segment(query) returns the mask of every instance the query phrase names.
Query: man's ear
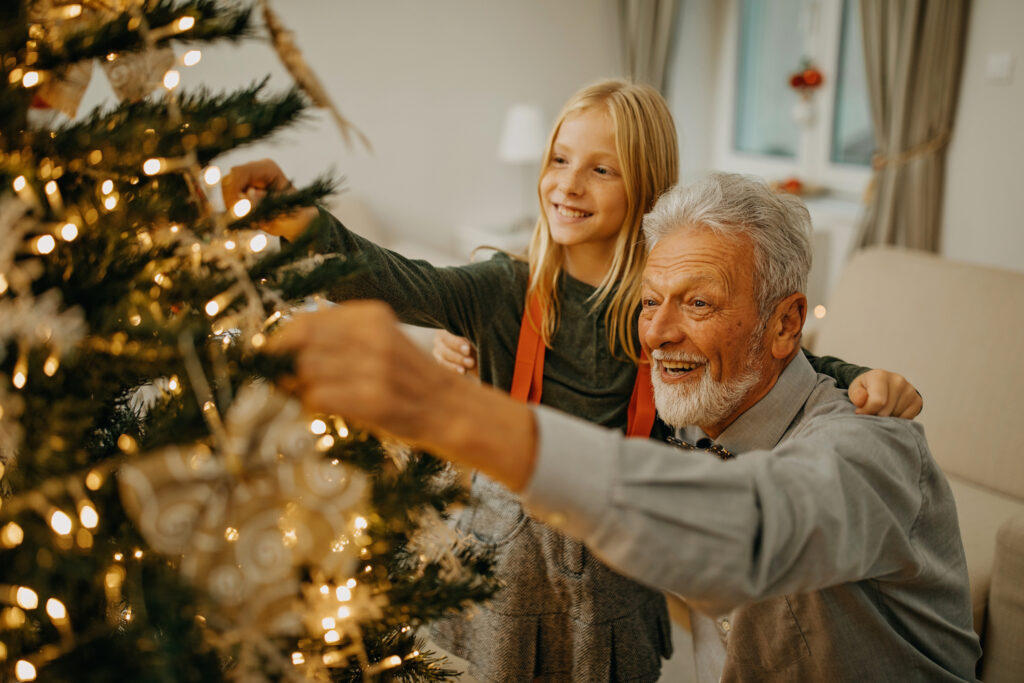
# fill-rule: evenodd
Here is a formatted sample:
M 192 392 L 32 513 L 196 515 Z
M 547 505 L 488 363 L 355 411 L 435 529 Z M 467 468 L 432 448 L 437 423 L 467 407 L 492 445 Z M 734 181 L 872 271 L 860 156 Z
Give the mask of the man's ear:
M 779 302 L 773 312 L 769 326 L 768 339 L 772 356 L 777 359 L 782 360 L 788 359 L 799 349 L 802 330 L 806 315 L 807 303 L 805 295 L 801 293 L 794 293 Z

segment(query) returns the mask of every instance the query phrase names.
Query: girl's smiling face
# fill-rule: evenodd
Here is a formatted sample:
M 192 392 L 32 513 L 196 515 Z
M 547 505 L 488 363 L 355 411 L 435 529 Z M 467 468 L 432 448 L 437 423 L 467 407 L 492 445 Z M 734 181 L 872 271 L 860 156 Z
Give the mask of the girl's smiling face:
M 616 148 L 614 123 L 605 109 L 591 108 L 568 116 L 563 120 L 553 144 L 550 161 L 541 176 L 540 193 L 552 240 L 565 248 L 570 265 L 574 260 L 573 251 L 589 260 L 611 261 L 616 241 L 625 221 L 627 210 L 626 189 Z

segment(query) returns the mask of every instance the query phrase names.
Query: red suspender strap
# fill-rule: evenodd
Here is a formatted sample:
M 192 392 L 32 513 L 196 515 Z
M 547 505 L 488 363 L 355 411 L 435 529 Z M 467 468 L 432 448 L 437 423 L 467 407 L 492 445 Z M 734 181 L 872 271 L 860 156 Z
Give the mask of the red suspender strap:
M 535 293 L 528 300 L 522 319 L 510 393 L 513 398 L 526 403 L 539 403 L 542 391 L 545 348 L 539 329 L 542 322 L 540 302 Z M 650 363 L 642 352 L 641 360 L 629 405 L 627 436 L 648 438 L 654 425 L 655 411 L 650 373 Z
M 529 297 L 523 315 L 517 349 L 512 384 L 510 391 L 512 397 L 522 402 L 539 403 L 542 392 L 544 356 L 546 350 L 539 330 L 542 323 L 541 310 L 539 298 L 534 294 Z
M 627 436 L 634 437 L 649 437 L 654 424 L 656 411 L 654 403 L 653 390 L 650 372 L 650 363 L 645 353 L 641 350 L 641 361 L 637 371 L 637 375 L 628 410 L 628 419 Z

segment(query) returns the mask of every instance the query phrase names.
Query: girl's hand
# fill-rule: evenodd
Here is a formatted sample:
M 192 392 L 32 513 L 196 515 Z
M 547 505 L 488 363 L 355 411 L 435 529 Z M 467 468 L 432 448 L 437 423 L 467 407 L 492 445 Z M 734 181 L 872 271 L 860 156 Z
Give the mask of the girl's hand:
M 477 354 L 475 349 L 467 339 L 455 335 L 443 330 L 439 330 L 434 337 L 432 353 L 436 362 L 442 366 L 459 374 L 469 373 L 479 377 L 479 370 L 477 366 Z
M 280 191 L 290 189 L 292 185 L 278 165 L 272 159 L 262 159 L 231 168 L 230 172 L 221 180 L 221 191 L 225 206 L 228 210 L 241 199 L 247 199 L 255 206 L 269 190 Z M 273 220 L 255 226 L 270 233 L 293 241 L 305 231 L 309 224 L 318 214 L 317 207 L 306 207 L 295 211 L 283 214 Z
M 920 413 L 923 407 L 923 399 L 912 384 L 900 374 L 878 369 L 874 369 L 860 375 L 852 382 L 848 392 L 849 399 L 857 407 L 856 414 L 900 417 L 911 420 Z

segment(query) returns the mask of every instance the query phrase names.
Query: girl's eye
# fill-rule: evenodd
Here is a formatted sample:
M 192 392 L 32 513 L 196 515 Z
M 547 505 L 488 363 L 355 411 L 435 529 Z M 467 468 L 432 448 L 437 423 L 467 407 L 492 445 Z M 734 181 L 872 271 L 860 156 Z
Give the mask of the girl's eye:
M 642 298 L 641 304 L 643 309 L 647 309 L 652 308 L 656 306 L 656 301 L 651 298 Z
M 709 304 L 705 301 L 701 299 L 695 299 L 692 303 L 693 306 L 697 308 L 703 308 L 708 306 Z
M 597 167 L 596 169 L 595 167 L 595 172 L 602 175 L 606 175 L 610 173 L 610 169 L 603 167 Z
M 562 164 L 565 163 L 565 159 L 563 156 L 559 155 L 554 155 L 551 159 L 552 163 L 558 164 Z

